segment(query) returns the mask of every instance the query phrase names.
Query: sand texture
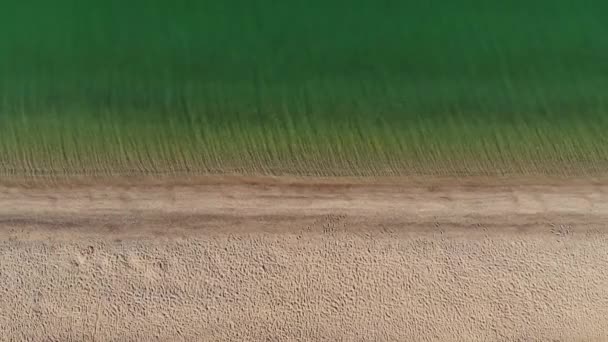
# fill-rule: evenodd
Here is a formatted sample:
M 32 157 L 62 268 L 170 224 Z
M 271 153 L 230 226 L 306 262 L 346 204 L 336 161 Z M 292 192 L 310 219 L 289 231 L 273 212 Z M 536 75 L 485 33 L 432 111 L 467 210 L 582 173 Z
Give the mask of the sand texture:
M 511 181 L 470 179 L 396 182 L 300 181 L 214 181 L 162 184 L 100 183 L 39 185 L 5 184 L 0 187 L 0 341 L 535 341 L 608 341 L 608 184 L 600 181 Z

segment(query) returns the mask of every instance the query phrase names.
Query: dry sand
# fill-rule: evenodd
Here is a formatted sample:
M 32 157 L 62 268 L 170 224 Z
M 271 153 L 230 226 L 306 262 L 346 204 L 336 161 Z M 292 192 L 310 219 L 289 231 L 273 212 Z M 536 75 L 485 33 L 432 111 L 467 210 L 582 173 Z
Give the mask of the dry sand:
M 128 182 L 108 181 L 48 184 L 3 183 L 0 187 L 0 341 L 238 341 L 242 340 L 363 341 L 608 341 L 608 182 L 581 180 L 450 179 L 365 181 L 215 178 L 182 182 Z

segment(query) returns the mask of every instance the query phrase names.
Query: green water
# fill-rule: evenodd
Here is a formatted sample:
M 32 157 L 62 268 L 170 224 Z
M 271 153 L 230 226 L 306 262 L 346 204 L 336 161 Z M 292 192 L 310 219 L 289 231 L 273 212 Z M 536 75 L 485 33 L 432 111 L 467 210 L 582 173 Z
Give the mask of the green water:
M 337 1 L 153 0 L 25 1 L 5 0 L 0 11 L 0 167 L 7 173 L 220 172 L 226 170 L 244 173 L 356 174 L 572 172 L 580 168 L 601 172 L 608 163 L 608 112 L 608 2 L 596 1 L 416 1 L 366 0 Z

